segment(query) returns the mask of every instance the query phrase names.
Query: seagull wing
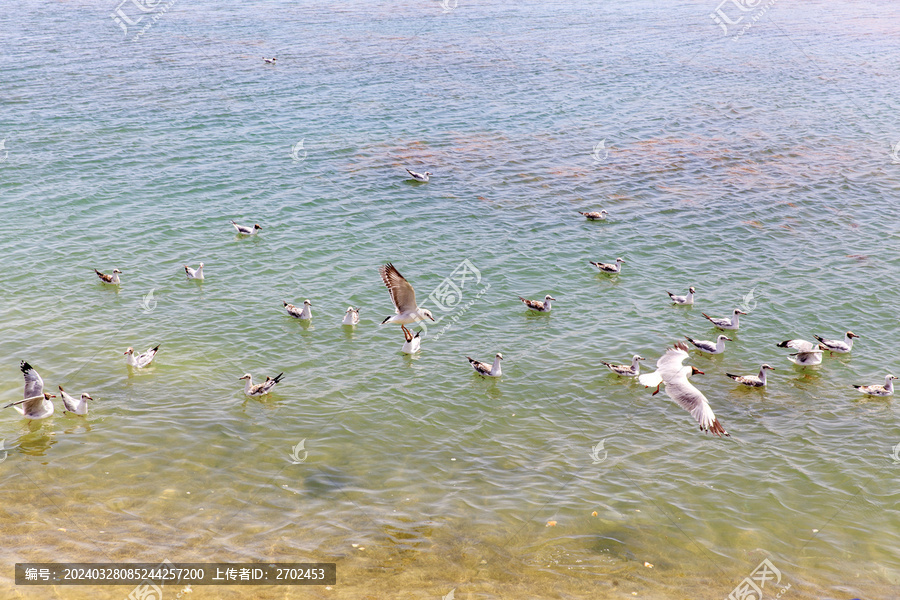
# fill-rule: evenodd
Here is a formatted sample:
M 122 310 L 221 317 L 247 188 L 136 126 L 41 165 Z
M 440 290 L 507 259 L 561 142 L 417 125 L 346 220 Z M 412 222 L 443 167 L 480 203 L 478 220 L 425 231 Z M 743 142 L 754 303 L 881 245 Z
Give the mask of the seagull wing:
M 414 289 L 392 264 L 388 263 L 379 269 L 383 282 L 388 289 L 398 314 L 405 312 L 411 312 L 417 310 L 417 306 Z
M 23 373 L 25 382 L 24 393 L 24 399 L 29 399 L 37 397 L 43 397 L 43 380 L 37 372 L 31 365 L 24 361 L 22 361 L 20 367 Z
M 816 345 L 812 343 L 805 340 L 799 339 L 793 340 L 788 340 L 778 345 L 781 347 L 793 348 L 801 352 L 808 352 L 812 351 L 816 349 Z
M 667 349 L 666 353 L 657 361 L 657 371 L 664 382 L 668 384 L 668 379 L 675 377 L 683 369 L 683 362 L 689 357 L 688 350 L 688 346 L 683 342 L 678 342 L 671 348 Z
M 668 396 L 690 413 L 699 424 L 702 430 L 716 432 L 721 428 L 705 396 L 688 380 L 687 373 L 690 367 L 683 367 L 681 372 L 665 380 L 665 389 Z

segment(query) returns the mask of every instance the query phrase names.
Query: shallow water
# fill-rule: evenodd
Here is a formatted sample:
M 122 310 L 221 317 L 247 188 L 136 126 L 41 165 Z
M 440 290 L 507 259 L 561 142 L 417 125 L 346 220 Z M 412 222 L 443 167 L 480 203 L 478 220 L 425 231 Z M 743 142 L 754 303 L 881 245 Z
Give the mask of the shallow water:
M 0 413 L 2 522 L 0 590 L 20 598 L 122 598 L 127 587 L 14 587 L 11 565 L 27 561 L 336 561 L 337 587 L 195 587 L 191 598 L 439 598 L 456 589 L 455 598 L 724 598 L 766 558 L 781 571 L 785 599 L 899 598 L 898 463 L 891 456 L 900 434 L 894 400 L 864 399 L 850 387 L 896 373 L 898 238 L 895 228 L 900 172 L 889 151 L 900 139 L 895 102 L 898 11 L 893 3 L 775 3 L 738 39 L 712 22 L 715 3 L 548 4 L 426 3 L 174 3 L 136 40 L 112 21 L 113 2 L 29 3 L 0 17 L 4 90 L 0 124 L 0 214 L 9 231 L 0 240 L 0 377 L 4 404 L 22 394 L 18 360 L 31 361 L 48 385 L 94 396 L 90 415 L 26 423 L 10 409 Z M 636 352 L 651 360 L 680 337 L 715 338 L 700 312 L 722 317 L 739 305 L 749 312 L 724 355 L 691 359 L 705 374 L 696 380 L 732 438 L 706 437 L 672 401 L 609 374 L 598 361 L 625 362 Z M 389 260 L 417 287 L 420 302 L 465 264 L 471 276 L 435 315 L 418 357 L 404 357 L 397 327 L 378 325 L 393 310 L 376 268 Z M 861 336 L 851 355 L 829 357 L 817 368 L 795 368 L 775 344 L 791 337 L 838 336 L 849 329 Z M 284 381 L 267 400 L 244 398 L 238 376 L 283 373 Z M 762 361 L 777 367 L 766 390 L 738 389 L 723 372 L 755 373 Z M 129 374 L 121 352 L 163 344 L 152 368 Z M 505 357 L 500 381 L 475 377 L 464 356 L 487 360 L 500 350 Z M 528 315 L 516 298 L 556 296 L 551 315 Z M 285 315 L 281 304 L 313 301 L 309 327 Z M 120 290 L 103 288 L 90 270 L 123 270 Z M 672 307 L 663 290 L 683 293 L 697 287 L 695 307 Z M 627 260 L 616 279 L 600 275 L 587 262 Z M 351 331 L 338 325 L 347 305 L 362 306 L 362 323 Z M 236 238 L 229 220 L 264 226 L 255 238 Z M 206 263 L 204 283 L 185 281 L 181 265 Z M 435 173 L 426 186 L 404 181 L 406 167 Z M 576 210 L 609 210 L 608 222 L 585 222 Z M 295 465 L 290 453 L 302 439 L 306 459 Z

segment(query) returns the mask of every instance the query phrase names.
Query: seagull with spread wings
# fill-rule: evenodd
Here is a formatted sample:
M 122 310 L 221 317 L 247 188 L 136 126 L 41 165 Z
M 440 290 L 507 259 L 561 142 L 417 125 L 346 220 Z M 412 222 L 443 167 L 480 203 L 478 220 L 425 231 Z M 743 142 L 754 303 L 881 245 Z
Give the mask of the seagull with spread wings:
M 422 321 L 426 318 L 435 321 L 431 312 L 427 309 L 422 309 L 417 306 L 414 289 L 392 264 L 388 263 L 379 268 L 380 275 L 389 292 L 394 305 L 396 314 L 383 319 L 382 324 L 390 322 L 403 325 L 415 323 Z
M 37 372 L 29 363 L 23 361 L 19 364 L 24 377 L 25 384 L 24 391 L 24 400 L 7 404 L 4 408 L 12 406 L 26 418 L 34 420 L 42 419 L 51 416 L 55 410 L 51 399 L 56 396 L 43 391 L 43 380 Z
M 699 423 L 701 431 L 708 431 L 718 436 L 723 435 L 730 436 L 719 422 L 711 409 L 705 396 L 689 381 L 689 377 L 694 374 L 704 374 L 697 367 L 683 365 L 684 360 L 688 358 L 688 346 L 682 342 L 678 342 L 663 355 L 657 362 L 657 371 L 639 376 L 639 382 L 648 387 L 657 387 L 653 394 L 658 393 L 660 385 L 665 384 L 665 389 L 668 396 L 686 410 L 690 412 L 694 419 Z

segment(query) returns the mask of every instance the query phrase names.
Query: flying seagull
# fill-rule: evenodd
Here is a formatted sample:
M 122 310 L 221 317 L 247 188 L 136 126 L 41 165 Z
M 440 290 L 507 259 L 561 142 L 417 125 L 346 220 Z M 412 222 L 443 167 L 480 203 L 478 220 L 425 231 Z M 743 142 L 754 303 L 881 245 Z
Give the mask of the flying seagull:
M 43 380 L 34 368 L 23 360 L 20 364 L 20 368 L 24 376 L 24 400 L 7 404 L 4 408 L 12 406 L 27 419 L 36 420 L 52 416 L 55 407 L 50 399 L 56 396 L 43 391 Z
M 422 321 L 426 318 L 435 321 L 431 312 L 427 309 L 418 308 L 416 301 L 414 289 L 392 264 L 388 263 L 379 268 L 380 275 L 389 292 L 394 305 L 396 314 L 385 318 L 381 324 L 391 322 L 403 325 Z

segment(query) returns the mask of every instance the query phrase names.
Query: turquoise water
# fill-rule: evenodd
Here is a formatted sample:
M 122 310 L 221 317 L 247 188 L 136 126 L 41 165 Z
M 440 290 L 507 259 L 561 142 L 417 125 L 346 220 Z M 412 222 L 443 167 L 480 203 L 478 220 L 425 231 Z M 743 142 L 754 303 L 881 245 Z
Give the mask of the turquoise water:
M 11 564 L 26 561 L 336 561 L 339 584 L 332 589 L 194 587 L 195 598 L 442 598 L 455 588 L 455 598 L 724 598 L 766 558 L 782 573 L 783 598 L 897 598 L 900 574 L 897 446 L 900 428 L 894 400 L 862 398 L 850 385 L 880 382 L 897 367 L 898 244 L 896 200 L 900 178 L 890 147 L 900 141 L 896 96 L 898 6 L 857 2 L 773 4 L 739 37 L 713 23 L 714 2 L 601 4 L 424 2 L 212 4 L 179 0 L 124 33 L 112 18 L 115 2 L 30 3 L 2 15 L 0 211 L 8 231 L 0 240 L 0 374 L 4 404 L 22 395 L 18 360 L 29 360 L 48 384 L 96 398 L 86 419 L 62 415 L 29 424 L 10 409 L 0 412 L 2 516 L 0 587 L 6 596 L 28 598 L 122 598 L 127 587 L 14 587 Z M 679 406 L 605 370 L 599 361 L 625 362 L 636 352 L 653 361 L 680 337 L 715 338 L 701 312 L 722 317 L 739 305 L 750 312 L 723 356 L 691 358 L 707 374 L 695 380 L 732 438 L 704 436 Z M 404 357 L 397 327 L 378 324 L 393 311 L 376 269 L 389 260 L 417 287 L 420 303 L 464 265 L 479 272 L 436 312 L 419 356 Z M 817 368 L 795 368 L 775 344 L 788 338 L 836 337 L 850 329 L 861 336 L 851 354 L 829 357 Z M 284 371 L 286 379 L 268 399 L 246 399 L 239 377 L 248 372 L 258 379 Z M 777 367 L 766 390 L 738 389 L 723 372 L 755 373 L 762 361 Z M 499 350 L 505 357 L 499 382 L 474 376 L 465 356 L 488 360 Z M 122 352 L 162 344 L 153 367 L 129 374 Z M 557 297 L 551 315 L 526 314 L 516 296 L 539 297 Z M 285 315 L 281 301 L 314 304 L 309 327 Z M 664 290 L 682 293 L 692 284 L 699 296 L 694 308 L 671 307 Z M 101 287 L 91 269 L 124 271 L 120 290 Z M 627 260 L 617 278 L 602 277 L 587 262 Z M 346 306 L 361 306 L 362 322 L 352 331 L 339 326 Z M 255 238 L 237 239 L 228 220 L 264 226 Z M 185 281 L 182 264 L 206 263 L 203 283 Z M 405 167 L 435 173 L 426 186 L 406 182 Z M 607 222 L 587 222 L 575 211 L 606 208 Z

